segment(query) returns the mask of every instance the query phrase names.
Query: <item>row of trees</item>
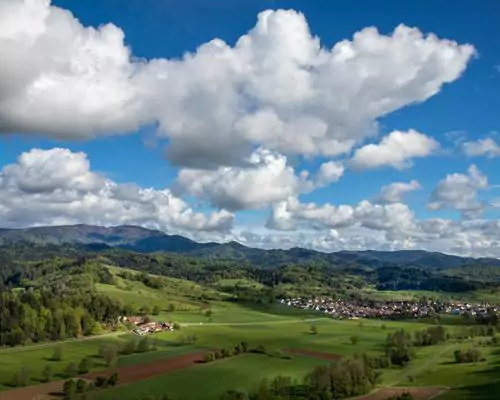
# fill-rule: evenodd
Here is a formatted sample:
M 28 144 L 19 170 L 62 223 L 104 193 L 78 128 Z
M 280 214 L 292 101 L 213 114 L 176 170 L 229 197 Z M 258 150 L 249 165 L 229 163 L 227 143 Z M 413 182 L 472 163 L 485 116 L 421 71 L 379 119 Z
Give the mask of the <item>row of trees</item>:
M 220 400 L 280 400 L 284 399 L 331 400 L 361 395 L 370 392 L 380 381 L 380 375 L 367 361 L 368 357 L 364 356 L 357 357 L 347 357 L 334 364 L 327 366 L 320 366 L 311 371 L 301 383 L 289 377 L 279 376 L 273 379 L 264 379 L 249 393 L 233 390 L 228 391 L 221 396 Z
M 232 347 L 224 347 L 218 351 L 212 352 L 207 352 L 204 357 L 204 361 L 207 363 L 212 362 L 216 360 L 227 358 L 241 354 L 249 351 L 248 345 L 246 342 L 242 342 Z
M 97 389 L 102 389 L 110 387 L 114 387 L 118 382 L 118 374 L 113 372 L 109 377 L 101 376 L 96 377 L 94 381 L 88 383 L 82 379 L 74 380 L 76 379 L 69 379 L 64 382 L 63 386 L 64 400 L 72 400 L 81 399 L 81 394 L 82 394 L 94 391 Z

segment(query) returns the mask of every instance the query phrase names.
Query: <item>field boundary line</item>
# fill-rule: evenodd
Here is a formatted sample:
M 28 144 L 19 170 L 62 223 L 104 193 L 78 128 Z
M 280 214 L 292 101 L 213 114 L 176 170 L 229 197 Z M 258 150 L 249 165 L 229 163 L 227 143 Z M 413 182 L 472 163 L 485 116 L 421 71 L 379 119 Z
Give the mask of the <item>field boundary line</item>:
M 16 352 L 33 350 L 61 345 L 67 344 L 69 343 L 93 340 L 124 335 L 129 333 L 129 331 L 121 331 L 119 332 L 113 332 L 97 335 L 88 336 L 79 338 L 72 338 L 61 341 L 45 342 L 46 343 L 28 345 L 26 346 L 18 346 L 10 348 L 0 348 L 0 355 L 10 353 Z

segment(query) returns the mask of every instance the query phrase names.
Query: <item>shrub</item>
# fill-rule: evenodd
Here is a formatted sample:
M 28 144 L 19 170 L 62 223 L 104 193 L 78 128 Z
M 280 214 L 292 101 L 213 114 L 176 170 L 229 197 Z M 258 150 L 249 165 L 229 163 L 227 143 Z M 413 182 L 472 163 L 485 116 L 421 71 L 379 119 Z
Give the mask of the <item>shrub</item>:
M 63 392 L 67 395 L 73 394 L 76 393 L 76 383 L 73 379 L 69 379 L 65 381 L 63 385 Z
M 241 344 L 240 344 L 242 352 L 244 353 L 248 352 L 249 347 L 247 342 L 241 342 Z
M 87 386 L 86 382 L 82 379 L 78 379 L 76 382 L 76 392 L 79 393 L 83 393 L 87 390 Z
M 111 386 L 115 386 L 117 384 L 118 380 L 118 375 L 115 371 L 107 380 L 107 385 Z
M 73 362 L 72 362 L 68 364 L 65 370 L 65 374 L 69 377 L 72 377 L 78 374 L 78 369 L 75 363 Z
M 354 335 L 350 337 L 350 340 L 353 345 L 357 345 L 359 343 L 360 339 L 358 335 Z
M 92 366 L 91 360 L 88 358 L 83 358 L 80 362 L 79 366 L 78 367 L 78 372 L 79 374 L 83 374 L 88 373 Z
M 207 363 L 213 362 L 216 358 L 215 354 L 213 352 L 209 352 L 205 354 L 204 358 L 204 362 Z
M 48 382 L 52 379 L 53 375 L 53 373 L 52 369 L 50 365 L 46 365 L 42 372 L 42 382 Z
M 54 349 L 54 352 L 50 359 L 52 361 L 62 361 L 63 359 L 63 351 L 62 347 L 58 346 Z
M 231 356 L 233 355 L 231 349 L 227 348 L 222 348 L 221 350 L 222 358 L 226 358 Z
M 18 387 L 21 386 L 26 386 L 29 382 L 30 378 L 28 369 L 26 367 L 22 367 L 19 373 L 14 374 L 14 375 L 12 379 L 12 386 Z
M 251 352 L 259 354 L 266 354 L 267 352 L 266 347 L 262 345 L 258 345 L 257 347 L 251 350 Z
M 101 388 L 105 387 L 107 382 L 107 378 L 103 376 L 99 376 L 95 378 L 95 387 L 100 388 Z
M 462 350 L 455 350 L 454 353 L 454 357 L 456 362 L 459 363 L 472 363 L 480 361 L 482 357 L 481 351 L 478 349 L 472 348 L 474 349 Z

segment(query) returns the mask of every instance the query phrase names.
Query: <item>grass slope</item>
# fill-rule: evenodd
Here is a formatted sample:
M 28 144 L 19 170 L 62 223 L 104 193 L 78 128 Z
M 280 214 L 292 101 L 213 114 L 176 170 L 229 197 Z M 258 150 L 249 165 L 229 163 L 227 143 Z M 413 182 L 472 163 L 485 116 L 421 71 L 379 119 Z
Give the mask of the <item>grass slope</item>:
M 222 393 L 229 389 L 239 389 L 248 390 L 252 388 L 253 384 L 264 378 L 270 378 L 280 375 L 285 375 L 300 379 L 309 371 L 319 365 L 325 365 L 324 361 L 306 357 L 295 356 L 292 360 L 287 360 L 258 355 L 244 355 L 225 360 L 209 364 L 203 364 L 184 371 L 177 372 L 164 376 L 129 385 L 124 386 L 109 390 L 99 396 L 99 400 L 121 399 L 125 400 L 138 398 L 146 392 L 150 395 L 162 395 L 166 393 L 179 400 L 190 400 L 194 399 L 207 400 L 217 400 Z

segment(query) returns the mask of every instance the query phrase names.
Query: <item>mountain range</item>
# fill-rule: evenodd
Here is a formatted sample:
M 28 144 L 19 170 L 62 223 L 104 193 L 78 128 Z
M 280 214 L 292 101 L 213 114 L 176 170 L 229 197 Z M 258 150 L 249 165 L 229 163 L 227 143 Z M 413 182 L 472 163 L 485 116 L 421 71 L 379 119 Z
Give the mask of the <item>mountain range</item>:
M 500 267 L 500 260 L 491 258 L 476 258 L 464 257 L 420 250 L 382 251 L 369 250 L 361 251 L 345 251 L 326 253 L 297 247 L 286 250 L 277 249 L 267 250 L 248 247 L 236 242 L 220 243 L 199 243 L 180 235 L 169 235 L 161 231 L 130 225 L 111 227 L 84 225 L 73 225 L 69 226 L 51 226 L 20 229 L 0 229 L 0 246 L 17 243 L 32 243 L 38 246 L 72 244 L 96 250 L 120 249 L 143 253 L 168 252 L 194 257 L 231 260 L 239 260 L 258 266 L 270 268 L 286 264 L 315 263 L 327 265 L 362 265 L 371 267 L 394 266 L 429 268 L 442 270 L 470 266 L 489 266 Z

